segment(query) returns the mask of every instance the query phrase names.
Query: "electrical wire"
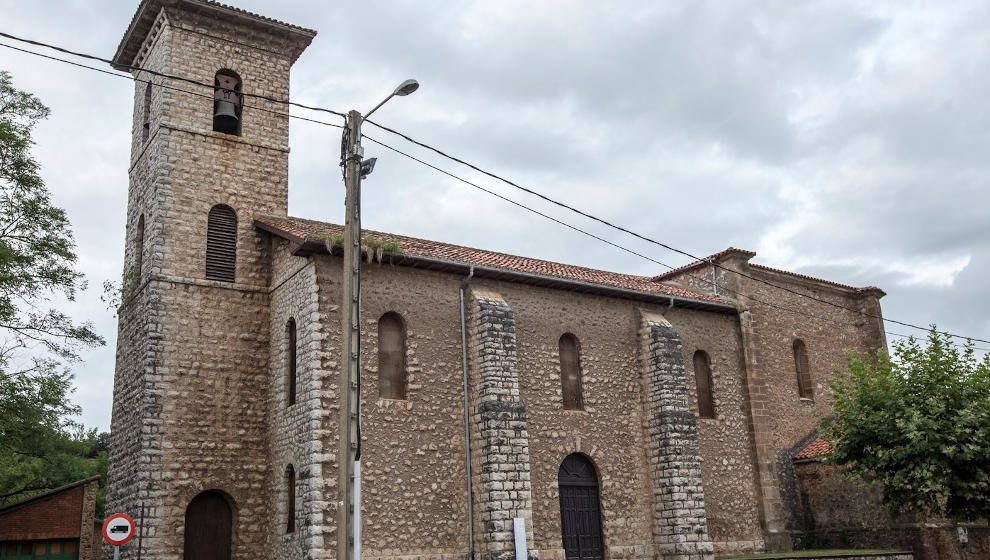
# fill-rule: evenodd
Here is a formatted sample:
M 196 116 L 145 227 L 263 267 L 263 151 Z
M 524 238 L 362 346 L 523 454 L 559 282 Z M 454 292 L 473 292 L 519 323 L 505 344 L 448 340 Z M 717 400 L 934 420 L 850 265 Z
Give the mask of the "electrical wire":
M 187 94 L 212 100 L 214 96 L 195 92 L 162 83 L 155 83 L 149 79 L 144 79 L 99 68 L 53 56 L 17 47 L 0 41 L 0 46 L 24 53 L 86 69 L 112 76 L 125 79 L 139 83 L 144 83 Z M 337 128 L 344 128 L 342 125 L 296 115 L 285 112 L 272 110 L 257 106 L 244 104 L 242 107 L 276 115 L 314 123 Z
M 626 228 L 562 202 L 496 174 L 413 138 L 406 134 L 371 120 L 365 120 L 370 124 L 450 160 L 466 166 L 476 171 L 550 203 L 641 240 L 693 259 L 698 262 L 707 262 L 714 267 L 801 297 L 834 307 L 854 312 L 867 317 L 925 331 L 931 330 L 922 326 L 884 317 L 848 307 L 834 302 L 795 290 L 721 265 L 711 260 L 697 256 Z M 990 343 L 990 340 L 971 337 L 943 331 L 938 331 L 942 334 L 961 339 Z
M 143 67 L 117 63 L 110 59 L 76 51 L 39 41 L 24 38 L 0 31 L 0 36 L 17 41 L 51 49 L 67 54 L 88 59 L 107 63 L 115 67 L 121 67 L 135 71 L 146 72 L 152 75 L 169 79 L 176 80 L 211 89 L 216 89 L 214 84 L 202 82 L 191 78 L 160 72 Z M 294 106 L 309 110 L 329 113 L 346 119 L 346 114 L 331 109 L 307 105 L 284 99 L 278 99 L 270 96 L 246 92 L 239 92 L 242 96 L 259 99 L 288 106 Z
M 894 336 L 907 339 L 912 338 L 919 340 L 913 335 L 908 335 L 906 334 L 888 331 L 884 333 Z M 948 343 L 959 348 L 965 349 L 970 347 L 968 344 L 964 344 L 952 342 Z M 975 350 L 985 352 L 990 352 L 990 348 L 979 347 L 974 345 L 972 348 Z
M 500 194 L 471 181 L 458 176 L 448 171 L 367 135 L 362 133 L 362 139 L 367 140 L 408 158 L 447 176 L 509 203 L 575 231 L 633 255 L 673 270 L 673 267 L 646 255 L 618 244 L 572 225 Z
M 489 171 L 382 124 L 366 118 L 368 123 L 425 149 L 557 206 L 639 239 L 695 260 L 690 266 L 700 263 L 708 263 L 714 267 L 801 297 L 871 318 L 925 331 L 931 329 L 917 325 L 876 315 L 795 290 L 724 266 L 626 228 L 562 202 Z M 579 228 L 466 180 L 414 156 L 367 136 L 362 137 L 448 176 L 554 222 L 626 252 L 673 270 L 674 267 Z M 115 63 L 110 59 L 71 50 L 51 44 L 19 37 L 0 31 L 0 36 L 76 56 L 102 62 L 140 72 L 214 89 L 216 86 L 185 77 L 163 73 L 137 66 Z M 11 49 L 107 74 L 121 77 L 144 83 L 153 83 L 133 76 L 128 76 L 1 43 L 0 45 Z M 311 106 L 263 95 L 246 92 L 240 92 L 243 96 L 310 110 L 325 112 L 346 118 L 344 113 L 327 108 Z M 338 128 L 346 127 L 318 120 L 269 110 L 259 107 L 253 109 Z M 951 337 L 986 343 L 990 341 L 943 331 L 937 331 Z M 757 299 L 722 286 L 724 290 L 732 291 L 740 296 L 785 310 L 798 312 Z M 162 84 L 154 84 L 159 86 L 189 94 L 212 99 L 211 95 L 200 94 Z M 717 285 L 711 281 L 703 279 L 710 284 Z
M 368 135 L 363 133 L 362 138 L 454 179 L 518 207 L 575 231 L 633 255 L 660 265 L 673 271 L 674 267 L 646 255 L 623 246 L 556 218 L 466 179 Z M 847 327 L 848 322 L 833 318 L 820 316 L 798 309 L 781 305 L 749 295 L 725 286 L 703 276 L 689 274 L 687 275 L 711 286 L 715 286 L 724 291 L 732 293 L 739 297 L 779 310 L 807 317 L 820 322 L 828 322 Z M 908 336 L 886 331 L 884 332 L 896 336 Z M 965 347 L 963 344 L 951 343 L 956 346 Z M 977 350 L 990 350 L 976 347 Z

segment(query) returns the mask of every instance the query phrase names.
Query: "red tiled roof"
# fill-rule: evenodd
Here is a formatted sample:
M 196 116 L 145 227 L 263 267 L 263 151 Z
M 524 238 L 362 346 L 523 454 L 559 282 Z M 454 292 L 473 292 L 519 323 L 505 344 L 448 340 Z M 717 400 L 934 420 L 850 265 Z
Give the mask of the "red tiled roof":
M 829 442 L 822 438 L 816 438 L 802 449 L 802 450 L 793 457 L 794 461 L 804 460 L 817 458 L 829 455 L 833 452 L 833 448 Z
M 153 23 L 163 6 L 172 6 L 179 4 L 181 0 L 142 0 L 135 12 L 127 29 L 119 44 L 113 59 L 115 68 L 122 69 L 131 64 Z M 213 0 L 186 0 L 186 3 L 228 11 L 286 28 L 297 35 L 308 36 L 307 44 L 316 35 L 317 31 L 281 21 Z M 296 58 L 303 52 L 301 48 L 295 54 Z
M 754 252 L 738 248 L 730 247 L 726 249 L 699 260 L 663 273 L 652 278 L 655 281 L 661 281 L 669 279 L 681 273 L 704 265 L 708 265 L 712 262 L 716 262 L 731 254 L 737 253 L 745 256 L 750 259 L 757 254 Z
M 722 299 L 684 289 L 655 282 L 650 277 L 625 274 L 600 270 L 467 247 L 411 237 L 362 229 L 363 235 L 373 235 L 385 241 L 393 241 L 399 244 L 402 254 L 439 259 L 477 266 L 489 267 L 550 277 L 661 295 L 666 295 L 720 303 L 726 303 Z M 312 242 L 321 243 L 334 234 L 343 233 L 343 226 L 324 222 L 291 217 L 255 216 L 255 225 L 298 243 Z
M 716 262 L 732 254 L 740 254 L 749 259 L 754 257 L 756 253 L 751 251 L 730 247 L 724 250 L 688 264 L 653 277 L 654 281 L 665 281 L 687 271 Z M 847 290 L 861 293 L 875 291 L 885 295 L 883 291 L 874 286 L 856 287 L 820 278 L 754 263 L 750 263 L 749 267 L 791 276 L 824 284 Z
M 777 273 L 784 274 L 829 285 L 840 288 L 857 292 L 879 291 L 882 294 L 886 294 L 881 290 L 875 286 L 856 287 L 840 283 L 811 276 L 793 272 L 753 263 L 749 263 L 751 267 Z

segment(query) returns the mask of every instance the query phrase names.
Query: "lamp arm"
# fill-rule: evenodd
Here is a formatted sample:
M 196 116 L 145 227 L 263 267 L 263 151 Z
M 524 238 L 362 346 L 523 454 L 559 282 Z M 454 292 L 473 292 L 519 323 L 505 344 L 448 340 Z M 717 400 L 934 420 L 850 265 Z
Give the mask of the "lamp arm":
M 370 115 L 387 102 L 393 97 L 396 96 L 394 92 L 391 94 L 373 108 L 369 112 L 365 114 L 362 120 L 366 120 Z

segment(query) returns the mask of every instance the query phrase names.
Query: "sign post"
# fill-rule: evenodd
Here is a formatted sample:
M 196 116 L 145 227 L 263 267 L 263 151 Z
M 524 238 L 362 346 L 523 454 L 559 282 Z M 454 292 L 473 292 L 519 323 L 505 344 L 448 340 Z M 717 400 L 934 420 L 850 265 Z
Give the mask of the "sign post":
M 109 516 L 105 521 L 102 528 L 102 535 L 105 541 L 114 546 L 114 560 L 119 560 L 119 547 L 132 539 L 135 533 L 135 524 L 133 519 L 129 516 L 123 513 L 116 513 Z

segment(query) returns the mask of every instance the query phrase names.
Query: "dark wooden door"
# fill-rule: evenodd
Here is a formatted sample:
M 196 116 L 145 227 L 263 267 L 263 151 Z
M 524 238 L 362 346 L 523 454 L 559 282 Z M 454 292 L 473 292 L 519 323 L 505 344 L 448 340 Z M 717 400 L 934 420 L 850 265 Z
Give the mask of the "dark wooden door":
M 564 459 L 558 473 L 561 519 L 562 538 L 567 560 L 603 560 L 604 555 L 603 551 L 604 547 L 601 525 L 598 478 L 594 468 L 588 459 L 579 454 L 573 454 Z
M 207 491 L 197 495 L 190 503 L 185 514 L 184 560 L 229 560 L 231 556 L 232 526 L 232 510 L 226 499 L 219 492 Z

